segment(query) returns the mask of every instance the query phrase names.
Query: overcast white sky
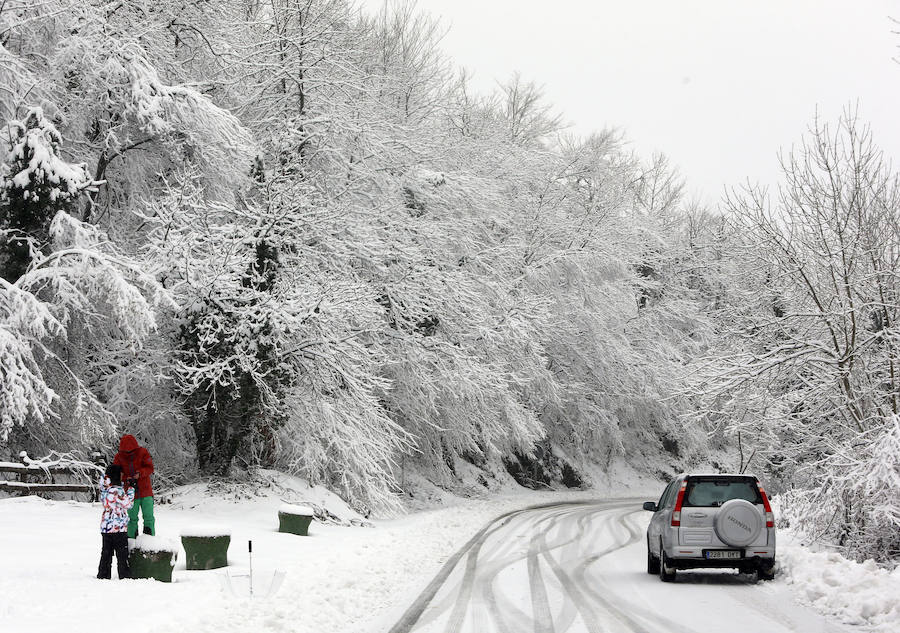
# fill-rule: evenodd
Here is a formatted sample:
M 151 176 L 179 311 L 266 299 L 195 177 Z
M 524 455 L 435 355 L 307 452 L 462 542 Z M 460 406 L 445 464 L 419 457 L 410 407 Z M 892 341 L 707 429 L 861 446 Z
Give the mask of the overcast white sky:
M 900 168 L 900 65 L 892 60 L 900 55 L 900 26 L 889 19 L 900 19 L 899 0 L 421 0 L 418 7 L 442 19 L 449 28 L 442 48 L 457 63 L 474 72 L 474 87 L 486 92 L 515 71 L 543 86 L 547 97 L 562 112 L 574 131 L 584 134 L 608 126 L 622 127 L 640 154 L 663 150 L 680 168 L 692 192 L 711 202 L 719 198 L 724 187 L 750 180 L 773 184 L 777 176 L 777 151 L 798 141 L 817 110 L 831 121 L 849 104 L 858 102 L 860 118 L 872 124 L 876 141 Z M 366 8 L 379 8 L 383 0 L 362 0 Z

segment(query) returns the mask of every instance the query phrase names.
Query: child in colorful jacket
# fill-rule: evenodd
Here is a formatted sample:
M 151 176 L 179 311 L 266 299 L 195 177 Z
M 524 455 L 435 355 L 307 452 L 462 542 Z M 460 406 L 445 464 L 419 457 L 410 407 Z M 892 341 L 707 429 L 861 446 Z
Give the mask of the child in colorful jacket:
M 117 465 L 110 465 L 100 483 L 100 500 L 103 510 L 101 522 L 102 549 L 97 578 L 102 579 L 110 579 L 112 558 L 114 552 L 117 560 L 118 577 L 122 579 L 131 577 L 128 562 L 128 536 L 127 531 L 129 523 L 128 511 L 133 505 L 135 493 L 134 487 L 124 488 L 121 481 L 122 467 Z

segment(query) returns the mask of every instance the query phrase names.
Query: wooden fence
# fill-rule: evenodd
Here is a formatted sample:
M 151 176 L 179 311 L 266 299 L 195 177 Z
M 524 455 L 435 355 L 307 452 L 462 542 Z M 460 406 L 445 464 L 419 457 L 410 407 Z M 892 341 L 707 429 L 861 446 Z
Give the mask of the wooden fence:
M 96 484 L 89 480 L 94 473 L 88 468 L 78 469 L 66 466 L 41 466 L 37 465 L 7 462 L 0 462 L 0 492 L 24 495 L 38 494 L 52 492 L 81 492 L 94 494 L 96 490 Z M 80 479 L 90 483 L 61 483 L 56 481 L 56 477 Z M 11 474 L 17 476 L 17 480 L 10 479 Z

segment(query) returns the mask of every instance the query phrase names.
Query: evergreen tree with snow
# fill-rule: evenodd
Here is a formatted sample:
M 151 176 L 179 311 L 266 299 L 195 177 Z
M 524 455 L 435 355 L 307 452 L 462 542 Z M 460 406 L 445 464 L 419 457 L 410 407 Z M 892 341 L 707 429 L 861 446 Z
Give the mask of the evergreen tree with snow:
M 50 225 L 57 212 L 69 210 L 81 194 L 93 185 L 84 165 L 68 163 L 60 157 L 61 135 L 51 121 L 45 117 L 41 107 L 31 108 L 23 121 L 12 121 L 7 125 L 8 145 L 0 169 L 0 275 L 9 282 L 14 282 L 26 272 L 32 259 L 32 249 L 43 249 L 48 242 Z

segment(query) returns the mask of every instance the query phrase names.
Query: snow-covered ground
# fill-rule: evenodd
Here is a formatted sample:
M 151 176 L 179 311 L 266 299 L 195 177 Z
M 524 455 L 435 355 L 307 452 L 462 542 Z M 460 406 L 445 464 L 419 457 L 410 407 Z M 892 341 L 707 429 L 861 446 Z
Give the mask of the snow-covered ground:
M 777 581 L 791 586 L 798 601 L 812 606 L 818 611 L 845 623 L 870 627 L 874 630 L 896 632 L 900 631 L 900 565 L 891 572 L 880 568 L 871 560 L 861 564 L 846 558 L 837 553 L 824 551 L 817 552 L 797 543 L 791 531 L 782 529 L 779 534 L 778 554 L 780 571 Z
M 182 631 L 259 631 L 352 633 L 386 630 L 451 555 L 488 520 L 506 511 L 550 500 L 584 499 L 598 496 L 589 492 L 512 492 L 483 499 L 456 499 L 441 509 L 419 511 L 399 519 L 372 522 L 372 526 L 313 523 L 309 538 L 277 533 L 277 509 L 285 502 L 323 506 L 346 523 L 364 521 L 339 499 L 323 489 L 283 478 L 281 487 L 260 498 L 242 494 L 237 489 L 212 497 L 203 485 L 181 490 L 171 503 L 156 505 L 158 537 L 177 542 L 181 531 L 211 525 L 228 526 L 232 535 L 228 569 L 187 572 L 181 551 L 170 585 L 153 581 L 100 581 L 95 578 L 100 549 L 99 512 L 96 504 L 25 497 L 0 499 L 0 631 L 87 633 L 114 625 L 115 618 L 132 633 Z M 781 574 L 774 584 L 789 587 L 797 601 L 805 602 L 843 622 L 870 626 L 879 631 L 900 631 L 900 572 L 889 573 L 869 565 L 858 565 L 831 554 L 819 554 L 792 543 L 787 533 L 780 541 Z M 248 541 L 253 540 L 254 598 L 248 596 L 245 574 L 249 571 Z M 275 569 L 285 573 L 284 580 L 273 596 L 264 595 Z

